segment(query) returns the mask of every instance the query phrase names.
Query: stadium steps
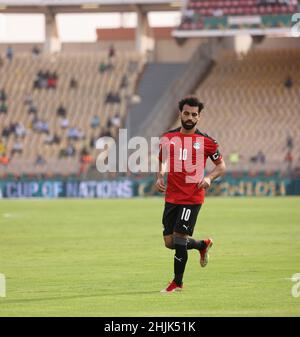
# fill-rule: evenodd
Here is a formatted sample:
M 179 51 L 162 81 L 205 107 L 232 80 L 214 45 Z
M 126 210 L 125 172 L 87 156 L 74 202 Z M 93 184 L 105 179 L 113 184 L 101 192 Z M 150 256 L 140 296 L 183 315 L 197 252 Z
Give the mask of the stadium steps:
M 138 86 L 137 93 L 141 99 L 141 102 L 132 108 L 128 114 L 128 118 L 127 123 L 130 134 L 130 136 L 134 136 L 138 134 L 139 128 L 142 123 L 148 116 L 151 112 L 154 106 L 159 100 L 170 85 L 180 74 L 183 70 L 185 65 L 184 63 L 150 63 L 146 65 Z

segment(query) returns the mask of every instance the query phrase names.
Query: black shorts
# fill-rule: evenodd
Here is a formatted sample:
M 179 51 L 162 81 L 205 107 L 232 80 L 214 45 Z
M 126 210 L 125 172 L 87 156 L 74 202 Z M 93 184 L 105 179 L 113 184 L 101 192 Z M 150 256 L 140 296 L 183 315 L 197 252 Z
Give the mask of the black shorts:
M 173 234 L 173 232 L 176 232 L 187 235 L 192 236 L 197 219 L 198 214 L 201 208 L 202 204 L 190 205 L 173 204 L 166 202 L 165 205 L 162 222 L 164 227 L 163 234 L 164 236 Z

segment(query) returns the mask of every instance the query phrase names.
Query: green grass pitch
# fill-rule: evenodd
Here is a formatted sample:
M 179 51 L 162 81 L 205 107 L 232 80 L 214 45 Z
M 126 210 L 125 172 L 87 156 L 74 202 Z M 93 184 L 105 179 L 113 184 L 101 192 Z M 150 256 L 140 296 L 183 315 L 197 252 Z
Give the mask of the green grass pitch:
M 198 251 L 190 251 L 184 279 L 184 292 L 162 295 L 159 292 L 173 276 L 173 251 L 166 249 L 163 244 L 161 218 L 163 207 L 163 198 L 121 200 L 26 200 L 15 201 L 1 200 L 0 205 L 0 272 L 6 276 L 6 297 L 0 297 L 0 316 L 226 316 L 300 316 L 300 297 L 292 297 L 292 287 L 298 285 L 290 279 L 295 273 L 300 273 L 300 198 L 208 198 L 199 215 L 194 235 L 197 239 L 210 236 L 215 240 L 210 253 L 210 261 L 206 268 L 200 268 Z

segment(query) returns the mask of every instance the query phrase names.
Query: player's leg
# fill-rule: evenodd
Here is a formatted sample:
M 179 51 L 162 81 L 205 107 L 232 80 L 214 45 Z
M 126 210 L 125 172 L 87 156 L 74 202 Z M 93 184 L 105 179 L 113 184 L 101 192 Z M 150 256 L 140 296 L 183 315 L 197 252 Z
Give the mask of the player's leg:
M 177 215 L 177 205 L 169 203 L 167 203 L 166 201 L 162 219 L 163 229 L 163 235 L 165 246 L 165 247 L 170 249 L 174 249 L 173 234 L 174 226 L 176 221 Z
M 205 238 L 204 242 L 206 246 L 205 248 L 199 251 L 200 253 L 200 263 L 201 267 L 205 267 L 206 266 L 208 262 L 209 256 L 208 252 L 210 248 L 211 248 L 213 244 L 213 240 L 210 238 L 206 239 Z
M 208 252 L 211 247 L 212 247 L 213 243 L 212 239 L 210 238 L 203 240 L 196 240 L 191 237 L 193 234 L 198 215 L 201 209 L 201 204 L 197 205 L 183 205 L 181 213 L 179 213 L 179 218 L 177 220 L 182 229 L 186 229 L 189 236 L 187 242 L 187 250 L 193 249 L 197 249 L 200 254 L 200 264 L 203 268 L 207 265 L 209 257 Z
M 163 217 L 163 223 L 164 229 L 163 231 L 165 246 L 170 249 L 175 249 L 174 266 L 174 279 L 166 288 L 161 291 L 163 293 L 169 293 L 183 289 L 182 288 L 182 279 L 185 266 L 187 259 L 187 252 L 186 245 L 188 234 L 186 233 L 181 234 L 179 233 L 174 233 L 174 229 L 176 226 L 178 215 L 181 210 L 181 206 L 173 204 L 167 203 L 166 202 Z M 179 284 L 175 283 L 175 278 L 178 283 Z
M 173 281 L 180 287 L 182 287 L 183 276 L 184 274 L 185 268 L 188 258 L 187 245 L 188 235 L 182 233 L 174 232 L 174 246 L 175 250 L 174 261 L 174 279 Z
M 195 249 L 199 251 L 200 255 L 200 264 L 203 268 L 204 267 L 207 265 L 209 257 L 208 252 L 210 248 L 211 248 L 213 244 L 213 240 L 210 238 L 203 240 L 199 240 L 199 241 L 192 239 L 194 238 L 189 237 L 188 239 L 187 248 L 188 250 L 193 249 Z
M 173 234 L 169 234 L 171 235 L 164 235 L 163 239 L 164 238 L 165 247 L 172 250 L 175 249 L 174 242 Z
M 204 240 L 196 240 L 192 238 L 192 237 L 197 219 L 199 213 L 201 209 L 201 204 L 197 205 L 184 205 L 179 220 L 184 228 L 187 228 L 187 232 L 189 236 L 188 239 L 187 244 L 187 248 L 188 250 L 195 249 L 200 250 L 205 248 L 206 246 Z
M 188 237 L 187 248 L 188 250 L 195 249 L 200 251 L 201 250 L 205 249 L 206 247 L 205 241 L 203 240 L 196 240 L 191 237 Z
M 173 246 L 175 250 L 174 261 L 174 278 L 172 282 L 164 289 L 160 292 L 163 293 L 171 293 L 173 292 L 182 290 L 183 285 L 182 282 L 184 272 L 188 256 L 187 253 L 187 246 L 186 248 L 188 235 L 180 233 L 174 232 L 173 236 L 172 234 L 173 240 Z M 168 239 L 172 238 L 171 237 L 170 235 Z M 170 244 L 169 242 L 168 245 Z
M 174 277 L 173 281 L 170 285 L 171 289 L 173 287 L 182 288 L 184 271 L 188 258 L 187 246 L 188 238 L 189 234 L 193 232 L 193 229 L 196 221 L 197 215 L 201 206 L 197 205 L 177 205 L 177 213 L 176 222 L 174 228 L 173 239 L 175 252 L 174 257 Z

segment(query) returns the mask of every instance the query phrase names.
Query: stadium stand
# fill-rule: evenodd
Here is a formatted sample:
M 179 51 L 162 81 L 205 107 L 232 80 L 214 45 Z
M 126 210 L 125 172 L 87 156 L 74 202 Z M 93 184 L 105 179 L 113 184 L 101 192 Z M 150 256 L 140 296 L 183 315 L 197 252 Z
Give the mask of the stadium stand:
M 187 5 L 183 13 L 182 21 L 179 28 L 181 30 L 223 29 L 230 28 L 234 29 L 245 28 L 262 28 L 275 27 L 290 26 L 291 19 L 291 15 L 297 12 L 298 2 L 297 0 L 273 0 L 269 1 L 261 0 L 224 0 L 220 1 L 194 0 L 190 0 Z M 239 21 L 231 20 L 231 18 L 237 17 L 248 16 L 248 20 L 244 19 Z M 256 17 L 256 20 L 249 20 L 249 17 Z
M 162 96 L 169 87 L 173 81 L 180 77 L 184 69 L 185 63 L 149 63 L 145 67 L 142 77 L 137 88 L 137 93 L 141 100 L 140 104 L 137 104 L 133 106 L 130 112 L 130 117 L 128 122 L 130 134 L 130 136 L 135 136 L 136 134 L 143 133 L 138 129 L 148 117 L 156 103 Z M 152 86 L 154 82 L 156 86 Z
M 300 145 L 299 131 L 300 127 L 299 119 L 300 75 L 300 50 L 296 49 L 284 50 L 252 50 L 242 58 L 232 51 L 222 52 L 218 58 L 216 64 L 207 78 L 196 90 L 196 94 L 206 107 L 202 117 L 200 129 L 219 141 L 224 156 L 229 170 L 236 170 L 241 169 L 250 170 L 254 168 L 265 170 L 278 170 L 285 171 L 291 163 L 291 154 L 294 158 L 293 165 L 299 161 Z M 176 127 L 180 124 L 178 120 L 172 127 Z
M 96 156 L 94 141 L 101 135 L 116 135 L 118 128 L 124 124 L 128 104 L 134 91 L 137 79 L 143 67 L 144 61 L 143 57 L 134 52 L 126 52 L 118 53 L 110 59 L 106 53 L 82 53 L 63 53 L 51 55 L 42 55 L 34 57 L 28 53 L 16 53 L 11 61 L 5 60 L 0 69 L 0 82 L 1 96 L 5 95 L 5 99 L 0 100 L 6 105 L 6 112 L 0 113 L 0 132 L 2 136 L 3 156 L 7 159 L 1 160 L 0 171 L 1 175 L 7 172 L 17 174 L 24 173 L 73 174 L 79 172 L 83 163 L 90 163 L 92 158 Z

